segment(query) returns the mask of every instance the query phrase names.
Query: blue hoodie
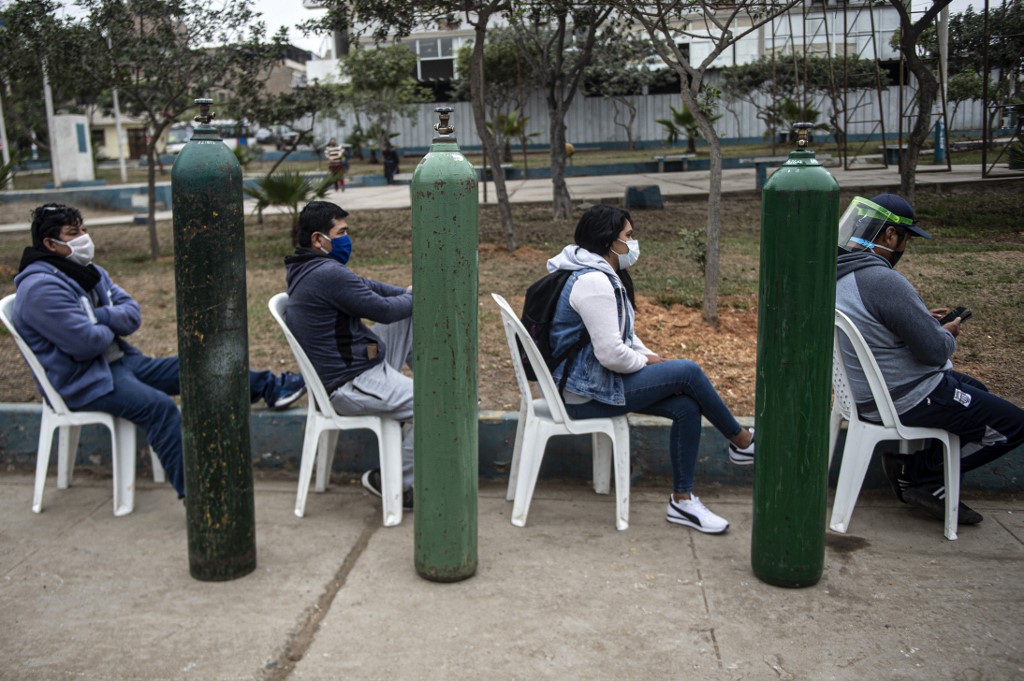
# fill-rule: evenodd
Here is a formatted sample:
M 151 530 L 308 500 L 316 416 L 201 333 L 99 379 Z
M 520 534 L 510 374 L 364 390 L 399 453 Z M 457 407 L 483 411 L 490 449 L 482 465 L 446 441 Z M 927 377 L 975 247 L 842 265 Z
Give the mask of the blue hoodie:
M 102 277 L 91 293 L 87 293 L 80 285 L 45 261 L 29 263 L 15 278 L 17 294 L 13 310 L 13 320 L 15 327 L 39 359 L 49 380 L 71 409 L 76 409 L 112 391 L 113 381 L 106 355 L 114 344 L 123 354 L 138 354 L 138 350 L 122 339 L 136 331 L 142 325 L 139 305 L 129 294 L 113 283 L 107 272 L 96 265 Z

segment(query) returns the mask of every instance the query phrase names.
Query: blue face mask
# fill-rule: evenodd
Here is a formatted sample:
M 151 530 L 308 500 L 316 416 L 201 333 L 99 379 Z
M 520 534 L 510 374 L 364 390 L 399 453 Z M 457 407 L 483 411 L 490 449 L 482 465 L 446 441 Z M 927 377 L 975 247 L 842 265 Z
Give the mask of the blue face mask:
M 327 255 L 336 259 L 345 265 L 350 258 L 352 247 L 352 242 L 348 234 L 345 234 L 331 239 L 331 250 Z

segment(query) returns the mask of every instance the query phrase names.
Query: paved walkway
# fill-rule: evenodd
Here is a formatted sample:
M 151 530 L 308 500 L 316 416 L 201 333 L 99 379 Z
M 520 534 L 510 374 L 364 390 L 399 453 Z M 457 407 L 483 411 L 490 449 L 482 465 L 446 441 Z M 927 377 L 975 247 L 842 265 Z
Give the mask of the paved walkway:
M 633 489 L 629 530 L 614 531 L 614 496 L 597 496 L 584 486 L 539 485 L 526 529 L 512 527 L 502 485 L 484 485 L 479 494 L 479 564 L 476 576 L 456 584 L 427 583 L 413 570 L 414 520 L 411 514 L 397 528 L 382 527 L 378 502 L 356 485 L 340 483 L 322 495 L 310 495 L 305 519 L 293 516 L 295 480 L 257 479 L 256 492 L 258 563 L 255 573 L 230 582 L 204 584 L 189 577 L 184 508 L 167 489 L 140 480 L 135 513 L 119 519 L 111 514 L 111 481 L 82 474 L 68 491 L 47 487 L 43 514 L 30 513 L 31 476 L 0 476 L 0 651 L 0 679 L 398 679 L 447 681 L 456 679 L 719 680 L 998 680 L 1024 677 L 1024 502 L 1008 496 L 971 501 L 987 518 L 977 527 L 962 527 L 958 542 L 944 541 L 940 522 L 924 518 L 889 495 L 867 495 L 857 506 L 849 535 L 827 534 L 824 575 L 817 586 L 794 590 L 768 586 L 750 570 L 751 504 L 750 489 L 705 490 L 705 502 L 733 522 L 725 536 L 704 535 L 665 523 L 662 490 Z
M 82 470 L 71 489 L 59 492 L 50 478 L 41 515 L 31 514 L 32 476 L 10 471 L 0 478 L 0 679 L 361 679 L 445 681 L 456 679 L 719 680 L 995 680 L 1024 678 L 1024 498 L 1008 494 L 967 500 L 987 518 L 977 527 L 961 527 L 958 542 L 945 541 L 940 522 L 925 518 L 887 493 L 863 495 L 852 519 L 850 535 L 827 533 L 824 575 L 817 586 L 792 591 L 760 582 L 750 568 L 751 492 L 746 486 L 703 489 L 705 503 L 733 522 L 726 536 L 707 536 L 664 522 L 664 490 L 637 486 L 631 492 L 631 528 L 614 531 L 614 496 L 596 496 L 585 487 L 539 483 L 526 529 L 511 527 L 503 486 L 483 482 L 479 496 L 479 566 L 475 577 L 453 585 L 419 579 L 413 567 L 414 515 L 395 528 L 382 528 L 379 504 L 358 486 L 341 482 L 323 495 L 310 495 L 305 519 L 293 516 L 295 477 L 257 478 L 256 489 L 258 566 L 254 574 L 226 583 L 202 583 L 189 577 L 184 508 L 167 489 L 139 479 L 135 513 L 119 519 L 111 513 L 111 480 Z M 620 199 L 626 185 L 657 184 L 667 197 L 707 193 L 706 172 L 569 178 L 575 201 Z M 408 207 L 408 186 L 351 189 L 333 197 L 348 209 Z M 834 172 L 842 187 L 898 187 L 895 171 Z M 550 200 L 549 180 L 510 181 L 514 202 Z M 977 167 L 919 176 L 921 183 L 980 182 Z M 725 171 L 725 193 L 753 191 L 754 170 Z
M 709 172 L 705 171 L 677 172 L 570 177 L 566 180 L 572 199 L 579 202 L 621 202 L 627 186 L 658 186 L 663 198 L 701 198 L 709 193 Z M 408 184 L 376 186 L 352 186 L 344 192 L 332 191 L 326 197 L 351 211 L 370 209 L 399 209 L 411 207 L 411 196 Z M 950 172 L 945 172 L 945 166 L 919 166 L 917 179 L 919 187 L 971 184 L 990 184 L 1011 181 L 1024 181 L 1024 173 L 998 169 L 996 175 L 986 179 L 981 178 L 981 165 L 958 165 Z M 829 167 L 843 189 L 870 188 L 899 190 L 899 174 L 895 167 L 884 169 L 845 170 L 840 167 Z M 551 179 L 524 179 L 506 181 L 512 203 L 544 203 L 552 201 Z M 755 172 L 752 168 L 723 170 L 722 187 L 723 194 L 756 194 Z M 89 226 L 132 224 L 132 214 L 106 215 L 95 215 L 89 218 Z M 481 205 L 496 203 L 496 191 L 492 182 L 479 186 Z M 30 227 L 28 222 L 0 225 L 0 232 L 25 231 Z M 171 211 L 159 211 L 157 220 L 171 220 Z M 254 211 L 255 203 L 250 200 L 246 202 L 246 214 Z M 282 207 L 274 207 L 264 212 L 285 212 Z M 401 180 L 410 180 L 412 173 L 397 176 Z

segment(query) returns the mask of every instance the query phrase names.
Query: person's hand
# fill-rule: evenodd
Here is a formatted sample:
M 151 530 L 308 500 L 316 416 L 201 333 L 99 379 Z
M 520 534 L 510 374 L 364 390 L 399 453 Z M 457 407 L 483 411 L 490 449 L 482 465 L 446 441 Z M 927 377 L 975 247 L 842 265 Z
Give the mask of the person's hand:
M 958 337 L 962 320 L 959 316 L 952 321 L 942 326 L 951 333 L 954 337 L 954 338 Z
M 646 355 L 647 359 L 648 365 L 659 363 L 666 361 L 666 360 L 657 355 L 651 354 Z
M 939 308 L 935 308 L 930 310 L 931 315 L 937 320 L 941 319 L 944 316 L 951 310 L 945 307 L 941 307 Z
M 405 289 L 409 292 L 412 292 L 414 286 L 410 285 Z

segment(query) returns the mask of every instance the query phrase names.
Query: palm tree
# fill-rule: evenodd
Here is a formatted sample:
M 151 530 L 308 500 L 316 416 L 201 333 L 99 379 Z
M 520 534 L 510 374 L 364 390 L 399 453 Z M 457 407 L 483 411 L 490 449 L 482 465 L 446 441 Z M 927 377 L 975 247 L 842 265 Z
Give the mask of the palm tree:
M 262 225 L 262 211 L 269 206 L 286 206 L 292 219 L 291 231 L 293 247 L 298 245 L 297 236 L 299 205 L 307 202 L 312 199 L 322 198 L 334 184 L 334 177 L 329 175 L 321 180 L 312 180 L 296 171 L 271 174 L 257 180 L 257 186 L 244 188 L 245 193 L 257 201 L 255 211 L 258 215 L 258 220 Z
M 667 131 L 666 143 L 673 145 L 677 143 L 684 131 L 687 138 L 687 153 L 696 153 L 695 141 L 700 132 L 699 127 L 692 113 L 683 105 L 680 110 L 670 107 L 673 116 L 672 119 L 657 119 L 657 122 L 663 125 Z M 721 118 L 721 114 L 708 113 L 709 122 L 714 122 Z

